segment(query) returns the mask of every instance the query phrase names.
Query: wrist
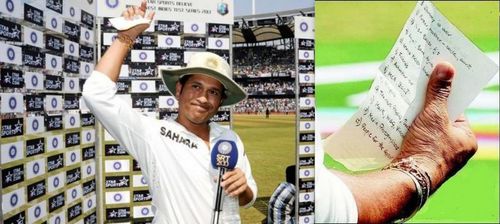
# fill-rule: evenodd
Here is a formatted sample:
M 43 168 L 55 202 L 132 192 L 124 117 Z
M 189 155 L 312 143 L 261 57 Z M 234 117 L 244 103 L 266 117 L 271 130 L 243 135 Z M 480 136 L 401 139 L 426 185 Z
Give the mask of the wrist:
M 120 43 L 124 45 L 129 49 L 132 49 L 136 38 L 128 34 L 121 32 L 119 33 L 118 34 L 116 40 Z
M 416 162 L 420 168 L 426 172 L 429 176 L 430 180 L 431 180 L 430 193 L 431 194 L 436 191 L 439 186 L 445 181 L 446 173 L 447 173 L 446 168 L 447 167 L 445 162 L 444 161 L 440 161 L 434 158 L 431 158 L 427 156 L 419 155 L 415 155 L 411 157 L 416 161 Z
M 408 157 L 392 163 L 382 169 L 385 170 L 389 169 L 398 171 L 403 173 L 413 181 L 414 187 L 412 191 L 409 191 L 415 196 L 410 197 L 413 198 L 407 206 L 405 206 L 405 211 L 400 220 L 395 221 L 398 222 L 402 222 L 407 220 L 412 217 L 415 213 L 421 209 L 427 200 L 430 195 L 432 181 L 429 175 L 426 170 L 422 169 L 419 163 L 412 157 Z

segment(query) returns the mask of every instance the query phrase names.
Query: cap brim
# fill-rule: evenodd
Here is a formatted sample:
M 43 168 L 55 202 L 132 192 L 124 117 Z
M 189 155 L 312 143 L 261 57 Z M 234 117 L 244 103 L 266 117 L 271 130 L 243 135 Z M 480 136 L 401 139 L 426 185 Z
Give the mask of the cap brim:
M 177 82 L 181 76 L 189 74 L 196 74 L 205 75 L 216 79 L 222 83 L 225 88 L 226 100 L 225 98 L 220 106 L 229 106 L 237 103 L 245 99 L 247 96 L 246 92 L 233 80 L 222 74 L 216 71 L 209 69 L 201 67 L 189 67 L 191 68 L 171 69 L 159 69 L 162 79 L 168 90 L 175 97 L 175 87 Z

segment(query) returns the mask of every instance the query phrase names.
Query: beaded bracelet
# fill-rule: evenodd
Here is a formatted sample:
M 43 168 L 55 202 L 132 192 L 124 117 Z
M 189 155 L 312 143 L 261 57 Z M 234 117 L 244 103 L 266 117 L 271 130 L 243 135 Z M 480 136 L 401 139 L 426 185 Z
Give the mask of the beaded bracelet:
M 117 39 L 123 43 L 127 45 L 128 49 L 132 49 L 132 48 L 134 44 L 134 40 L 132 40 L 132 38 L 125 34 L 120 33 L 119 32 L 117 36 L 116 40 Z
M 431 181 L 430 177 L 429 177 L 428 173 L 419 168 L 416 162 L 412 157 L 408 157 L 394 163 L 392 163 L 382 169 L 385 170 L 390 169 L 397 170 L 406 174 L 411 178 L 415 185 L 416 189 L 418 203 L 412 213 L 408 217 L 395 221 L 398 222 L 404 222 L 408 220 L 413 216 L 421 209 L 430 195 Z

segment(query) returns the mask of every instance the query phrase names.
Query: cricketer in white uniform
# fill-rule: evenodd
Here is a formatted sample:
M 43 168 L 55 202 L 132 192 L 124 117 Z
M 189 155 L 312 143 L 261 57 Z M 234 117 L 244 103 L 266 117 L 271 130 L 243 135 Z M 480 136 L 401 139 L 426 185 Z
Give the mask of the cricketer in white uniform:
M 231 78 L 231 68 L 225 60 L 215 54 L 206 52 L 194 54 L 185 68 L 160 72 L 169 91 L 179 100 L 179 114 L 176 120 L 159 120 L 142 115 L 133 109 L 116 95 L 116 83 L 121 65 L 136 37 L 147 28 L 147 25 L 137 25 L 127 30 L 119 32 L 119 36 L 102 57 L 93 73 L 85 83 L 82 94 L 85 103 L 112 136 L 138 161 L 144 175 L 148 180 L 155 216 L 154 223 L 209 223 L 213 213 L 216 185 L 210 154 L 216 139 L 220 136 L 232 131 L 208 120 L 218 111 L 219 106 L 232 105 L 246 98 L 246 93 Z M 257 187 L 251 173 L 251 168 L 241 140 L 235 133 L 231 133 L 237 146 L 239 158 L 235 169 L 226 173 L 221 184 L 228 195 L 239 199 L 239 206 L 250 207 L 256 199 Z M 141 7 L 131 7 L 122 15 L 129 20 L 135 15 L 145 16 L 146 4 L 143 0 Z M 152 19 L 155 13 L 150 13 L 147 18 Z M 224 214 L 224 209 L 221 216 L 233 214 Z

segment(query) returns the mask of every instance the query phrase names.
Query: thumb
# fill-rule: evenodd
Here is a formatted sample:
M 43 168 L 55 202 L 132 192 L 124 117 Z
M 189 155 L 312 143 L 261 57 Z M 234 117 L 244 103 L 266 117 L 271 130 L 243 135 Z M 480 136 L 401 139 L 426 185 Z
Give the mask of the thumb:
M 452 80 L 455 74 L 455 70 L 451 64 L 446 62 L 442 62 L 437 64 L 434 68 L 429 80 L 427 87 L 425 102 L 425 107 L 435 107 L 443 109 L 443 111 L 447 111 L 447 102 L 451 89 Z

